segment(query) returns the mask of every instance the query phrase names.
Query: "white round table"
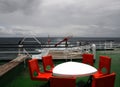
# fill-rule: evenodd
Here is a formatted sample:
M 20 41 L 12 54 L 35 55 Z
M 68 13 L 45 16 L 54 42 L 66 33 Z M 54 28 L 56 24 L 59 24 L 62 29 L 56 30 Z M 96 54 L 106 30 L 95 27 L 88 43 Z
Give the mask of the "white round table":
M 73 62 L 72 61 L 68 62 L 62 63 L 58 65 L 53 68 L 53 76 L 58 76 L 62 77 L 60 76 L 67 77 L 76 77 L 89 76 L 97 72 L 97 69 L 94 67 L 87 64 L 82 63 L 78 62 Z

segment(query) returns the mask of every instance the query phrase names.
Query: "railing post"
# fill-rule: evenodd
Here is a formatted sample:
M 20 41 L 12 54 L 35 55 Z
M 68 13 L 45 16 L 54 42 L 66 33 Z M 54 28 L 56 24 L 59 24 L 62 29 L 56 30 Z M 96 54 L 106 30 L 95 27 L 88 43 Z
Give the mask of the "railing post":
M 23 52 L 23 45 L 20 45 L 19 43 L 18 48 L 18 55 L 22 54 L 21 53 L 22 50 Z
M 96 45 L 94 44 L 92 44 L 92 51 L 94 55 L 94 60 L 96 57 Z

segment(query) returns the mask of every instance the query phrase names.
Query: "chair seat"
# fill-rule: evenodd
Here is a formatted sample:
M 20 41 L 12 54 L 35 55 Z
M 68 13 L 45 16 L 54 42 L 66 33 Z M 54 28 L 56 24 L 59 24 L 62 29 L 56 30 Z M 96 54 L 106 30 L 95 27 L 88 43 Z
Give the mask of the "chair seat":
M 35 80 L 41 80 L 45 81 L 49 80 L 49 79 L 52 75 L 52 73 L 38 73 L 37 77 L 36 75 L 34 79 Z
M 99 77 L 104 75 L 106 75 L 100 72 L 96 72 L 93 76 L 95 77 Z
M 52 67 L 52 69 L 45 71 L 48 73 L 52 73 L 53 69 Z
M 92 86 L 90 87 L 114 87 L 115 79 L 116 75 L 117 74 L 113 72 L 113 73 L 102 76 L 98 77 L 93 77 L 92 82 Z
M 76 78 L 68 78 L 54 77 L 54 76 L 50 78 L 50 87 L 75 87 L 76 85 Z
M 99 63 L 98 72 L 93 75 L 95 77 L 99 77 L 105 75 L 110 74 L 111 64 L 111 58 L 107 56 L 100 56 L 99 59 Z
M 38 60 L 36 59 L 32 59 L 28 61 L 28 65 L 31 79 L 34 80 L 44 81 L 48 81 L 52 76 L 52 73 L 42 72 L 41 73 L 40 68 L 38 64 Z

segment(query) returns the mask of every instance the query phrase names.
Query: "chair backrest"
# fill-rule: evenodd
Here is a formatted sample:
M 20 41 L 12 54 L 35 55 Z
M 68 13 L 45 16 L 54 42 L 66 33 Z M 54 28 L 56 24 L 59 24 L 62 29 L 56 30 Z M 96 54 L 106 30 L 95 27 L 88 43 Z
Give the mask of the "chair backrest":
M 110 74 L 98 77 L 93 77 L 92 83 L 92 87 L 114 87 L 116 74 L 114 73 L 112 73 Z
M 74 78 L 67 78 L 57 77 L 54 77 L 50 78 L 50 87 L 76 87 L 76 79 Z
M 99 59 L 99 63 L 98 72 L 102 73 L 103 74 L 110 74 L 111 66 L 111 58 L 107 56 L 100 56 Z
M 30 75 L 31 79 L 34 80 L 35 76 L 37 76 L 38 73 L 40 73 L 38 62 L 38 60 L 36 59 L 30 59 L 32 60 L 28 60 L 28 64 Z
M 45 72 L 51 72 L 52 74 L 52 69 L 54 68 L 54 64 L 52 59 L 52 55 L 45 55 L 47 56 L 43 56 L 42 59 L 43 64 L 43 68 Z
M 82 62 L 88 64 L 92 66 L 94 65 L 94 55 L 89 53 L 90 54 L 86 54 L 86 53 L 82 55 Z

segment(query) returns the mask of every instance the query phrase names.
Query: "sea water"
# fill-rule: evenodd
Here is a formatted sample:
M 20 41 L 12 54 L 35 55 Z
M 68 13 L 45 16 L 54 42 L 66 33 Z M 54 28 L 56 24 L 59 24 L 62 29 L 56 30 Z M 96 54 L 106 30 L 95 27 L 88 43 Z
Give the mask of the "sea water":
M 35 51 L 37 49 L 43 49 L 41 48 L 52 46 L 54 48 L 56 43 L 58 43 L 64 39 L 64 37 L 48 37 L 50 38 L 46 37 L 37 37 L 35 38 L 39 41 L 36 41 L 34 38 L 30 37 L 25 37 L 27 38 L 23 37 L 1 37 L 0 40 L 0 60 L 10 60 L 16 58 L 18 56 L 19 46 L 22 45 L 23 45 L 23 49 L 24 48 L 28 51 Z M 101 44 L 101 48 L 105 43 L 105 42 L 107 43 L 111 42 L 113 45 L 113 47 L 120 47 L 120 37 L 113 38 L 103 37 L 102 38 L 98 37 L 72 37 L 68 39 L 68 47 L 73 47 L 83 45 L 90 44 L 94 44 L 92 43 L 97 44 L 95 45 L 99 48 L 100 47 L 96 45 Z M 65 47 L 65 42 L 60 43 L 63 44 L 58 46 L 59 47 Z M 78 41 L 79 43 L 79 44 L 77 43 Z

